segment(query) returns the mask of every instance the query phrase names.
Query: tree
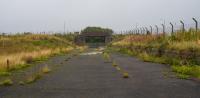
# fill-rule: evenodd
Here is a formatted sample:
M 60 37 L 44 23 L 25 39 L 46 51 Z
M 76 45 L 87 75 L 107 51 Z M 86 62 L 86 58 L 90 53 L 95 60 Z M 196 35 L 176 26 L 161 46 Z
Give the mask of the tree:
M 108 33 L 112 34 L 113 32 L 113 30 L 108 28 L 94 27 L 87 27 L 80 32 L 85 33 Z

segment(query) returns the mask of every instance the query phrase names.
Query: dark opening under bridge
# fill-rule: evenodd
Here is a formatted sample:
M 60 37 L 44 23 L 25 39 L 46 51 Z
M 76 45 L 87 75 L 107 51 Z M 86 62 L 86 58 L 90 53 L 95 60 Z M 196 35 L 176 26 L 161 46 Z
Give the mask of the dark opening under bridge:
M 92 33 L 82 33 L 77 35 L 75 39 L 75 43 L 81 45 L 86 44 L 90 46 L 102 46 L 112 41 L 112 35 L 111 33 L 101 32 L 94 32 Z

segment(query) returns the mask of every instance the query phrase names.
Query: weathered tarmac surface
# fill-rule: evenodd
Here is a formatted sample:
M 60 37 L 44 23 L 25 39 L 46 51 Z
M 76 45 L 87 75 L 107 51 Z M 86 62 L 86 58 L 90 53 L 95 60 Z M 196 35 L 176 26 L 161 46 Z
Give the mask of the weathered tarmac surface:
M 74 57 L 68 61 L 62 61 L 62 64 L 59 69 L 56 70 L 43 77 L 35 83 L 23 86 L 18 85 L 7 87 L 0 87 L 0 98 L 200 98 L 200 83 L 194 81 L 188 80 L 183 80 L 171 77 L 172 76 L 170 70 L 166 65 L 143 62 L 135 58 L 124 55 L 117 54 L 113 54 L 112 57 L 122 69 L 129 73 L 130 78 L 126 79 L 122 78 L 122 73 L 116 70 L 112 65 L 112 63 L 105 63 L 103 58 L 101 54 L 94 54 L 90 55 L 81 55 Z M 59 62 L 59 57 L 54 60 L 58 59 Z

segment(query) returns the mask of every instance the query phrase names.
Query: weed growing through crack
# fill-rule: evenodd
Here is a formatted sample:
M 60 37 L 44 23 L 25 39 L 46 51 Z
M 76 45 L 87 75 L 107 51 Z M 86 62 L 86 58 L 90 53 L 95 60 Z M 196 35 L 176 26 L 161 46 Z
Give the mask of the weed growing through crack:
M 20 85 L 25 85 L 25 82 L 24 81 L 20 81 L 19 84 Z
M 121 68 L 117 66 L 116 69 L 119 71 L 121 71 Z
M 110 62 L 111 61 L 109 53 L 105 52 L 103 54 L 103 58 L 104 58 L 106 62 Z
M 123 78 L 129 78 L 129 74 L 127 72 L 123 72 Z
M 35 82 L 43 76 L 41 74 L 37 74 L 29 77 L 28 77 L 26 81 L 25 82 L 25 83 L 30 84 Z
M 49 73 L 51 70 L 48 65 L 45 65 L 42 69 L 42 73 Z
M 111 64 L 115 67 L 117 67 L 118 66 L 116 62 L 114 62 Z

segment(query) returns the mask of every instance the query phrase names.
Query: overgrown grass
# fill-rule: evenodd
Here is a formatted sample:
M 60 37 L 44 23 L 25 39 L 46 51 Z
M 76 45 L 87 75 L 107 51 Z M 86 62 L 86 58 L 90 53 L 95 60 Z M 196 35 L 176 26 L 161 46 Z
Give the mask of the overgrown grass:
M 0 85 L 5 86 L 9 86 L 13 85 L 13 81 L 10 79 L 7 79 L 3 80 L 1 83 L 0 81 Z
M 154 62 L 164 64 L 168 63 L 167 62 L 166 58 L 162 57 L 160 57 L 152 56 L 148 54 L 145 52 L 141 53 L 140 52 L 138 56 L 140 57 L 140 59 L 146 62 Z
M 111 46 L 128 47 L 136 47 L 153 48 L 163 48 L 167 50 L 185 51 L 196 51 L 200 52 L 200 34 L 199 32 L 194 34 L 194 32 L 190 31 L 184 33 L 180 32 L 177 32 L 173 35 L 175 36 L 167 36 L 163 37 L 162 35 L 129 35 L 123 36 L 121 40 L 113 41 L 113 44 L 112 42 Z
M 39 71 L 34 73 L 31 75 L 30 75 L 27 77 L 26 78 L 24 81 L 19 81 L 19 85 L 21 85 L 30 84 L 35 82 L 41 78 L 46 74 L 51 72 L 52 71 L 48 65 L 44 65 L 43 67 L 39 69 Z
M 177 73 L 177 76 L 183 79 L 185 79 L 191 77 L 199 78 L 200 80 L 200 69 L 195 57 L 191 58 L 189 54 L 184 54 L 183 56 L 173 57 L 169 57 L 162 54 L 160 55 L 154 55 L 147 53 L 148 49 L 154 49 L 161 50 L 174 51 L 177 53 L 189 53 L 200 54 L 200 32 L 195 33 L 191 30 L 187 32 L 177 32 L 172 36 L 168 36 L 168 35 L 164 37 L 161 35 L 126 35 L 120 36 L 122 35 L 116 36 L 119 40 L 114 40 L 109 46 L 110 49 L 133 56 L 137 56 L 144 61 L 149 62 L 153 62 L 172 65 L 172 67 L 173 71 Z
M 10 76 L 12 74 L 10 72 L 6 71 L 0 71 L 0 76 Z
M 79 52 L 83 52 L 87 47 L 73 45 L 74 34 L 66 35 L 59 34 L 53 35 L 29 34 L 27 35 L 22 35 L 2 36 L 0 34 L 0 76 L 4 76 L 6 77 L 11 75 L 12 74 L 14 75 L 15 70 L 20 70 L 35 64 L 35 63 L 42 62 L 48 60 L 50 56 L 51 57 L 57 55 L 64 55 L 73 51 L 77 50 Z M 23 81 L 19 81 L 19 85 L 23 85 L 28 84 L 35 82 L 39 79 L 44 75 L 52 71 L 49 66 L 45 66 L 38 70 L 40 71 L 35 73 L 29 76 Z M 2 82 L 3 85 L 7 83 L 9 84 L 8 80 Z
M 176 72 L 178 77 L 182 79 L 186 79 L 190 77 L 195 77 L 200 79 L 200 66 L 192 65 L 194 66 L 189 65 L 191 66 L 187 65 L 181 66 L 173 65 L 172 68 L 173 71 Z
M 28 64 L 34 61 L 39 62 L 47 60 L 50 56 L 61 54 L 71 52 L 69 51 L 73 50 L 75 45 L 72 44 L 67 38 L 60 35 L 54 36 L 56 35 L 44 35 L 30 34 L 28 35 L 21 35 L 5 36 L 1 36 L 0 39 L 0 72 L 2 71 L 4 72 L 10 70 L 22 68 L 26 67 Z

